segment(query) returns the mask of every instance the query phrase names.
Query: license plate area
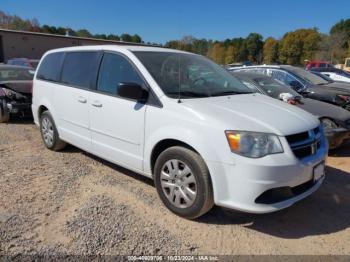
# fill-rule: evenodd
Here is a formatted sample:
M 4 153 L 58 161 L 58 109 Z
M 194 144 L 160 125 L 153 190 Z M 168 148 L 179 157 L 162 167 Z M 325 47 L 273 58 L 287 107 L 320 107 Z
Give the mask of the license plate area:
M 320 163 L 314 167 L 313 172 L 313 178 L 314 182 L 316 182 L 322 178 L 325 174 L 325 164 L 326 163 L 322 162 Z

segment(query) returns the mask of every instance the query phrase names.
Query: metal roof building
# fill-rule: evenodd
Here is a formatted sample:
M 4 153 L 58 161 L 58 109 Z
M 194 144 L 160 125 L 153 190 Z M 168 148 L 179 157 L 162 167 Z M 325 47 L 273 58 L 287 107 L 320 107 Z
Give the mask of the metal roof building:
M 43 33 L 20 31 L 0 29 L 0 63 L 5 62 L 11 58 L 19 58 L 40 59 L 43 54 L 47 51 L 52 49 L 64 47 L 86 45 L 102 45 L 106 44 L 129 45 L 140 45 L 140 44 L 118 41 L 98 39 L 69 36 L 57 35 Z

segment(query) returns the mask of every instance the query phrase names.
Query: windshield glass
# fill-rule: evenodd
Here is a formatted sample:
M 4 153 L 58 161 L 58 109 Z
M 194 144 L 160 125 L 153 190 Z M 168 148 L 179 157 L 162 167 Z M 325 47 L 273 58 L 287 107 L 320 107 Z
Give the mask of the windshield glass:
M 33 72 L 30 72 L 32 71 L 28 69 L 16 68 L 0 68 L 0 82 L 8 81 L 25 80 L 33 80 Z
M 149 52 L 135 51 L 134 53 L 147 69 L 166 95 L 172 98 L 178 98 L 180 92 L 181 98 L 186 98 L 203 97 L 250 93 L 252 93 L 248 88 L 235 78 L 223 68 L 210 61 L 210 60 L 198 55 L 172 52 Z
M 279 99 L 279 97 L 281 93 L 289 93 L 295 96 L 300 96 L 300 94 L 299 94 L 291 88 L 281 83 L 277 80 L 273 80 L 272 78 L 255 78 L 254 81 L 255 82 L 258 84 L 261 89 L 271 97 Z
M 321 85 L 328 84 L 329 82 L 321 77 L 312 73 L 309 72 L 303 69 L 298 68 L 294 67 L 293 69 L 289 69 L 290 71 L 307 82 L 314 85 Z

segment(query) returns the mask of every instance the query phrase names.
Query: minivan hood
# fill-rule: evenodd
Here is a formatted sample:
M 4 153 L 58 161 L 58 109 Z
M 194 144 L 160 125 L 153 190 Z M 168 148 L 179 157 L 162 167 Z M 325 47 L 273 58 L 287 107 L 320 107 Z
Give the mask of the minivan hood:
M 197 115 L 200 114 L 201 118 L 213 122 L 213 124 L 218 121 L 224 125 L 226 130 L 236 130 L 273 133 L 282 136 L 299 133 L 315 128 L 319 123 L 318 119 L 309 113 L 299 108 L 261 94 L 246 94 L 244 95 L 239 95 L 216 97 L 193 99 L 184 99 L 182 104 L 190 109 L 190 111 L 195 111 Z

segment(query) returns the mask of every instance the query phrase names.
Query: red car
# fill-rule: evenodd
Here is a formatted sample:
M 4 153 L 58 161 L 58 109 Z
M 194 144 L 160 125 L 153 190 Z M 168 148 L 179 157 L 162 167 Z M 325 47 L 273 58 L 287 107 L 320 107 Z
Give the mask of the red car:
M 312 68 L 326 68 L 333 67 L 331 68 L 335 67 L 330 63 L 325 61 L 315 60 L 311 60 L 313 61 L 308 61 L 306 65 L 306 70 L 310 70 Z

